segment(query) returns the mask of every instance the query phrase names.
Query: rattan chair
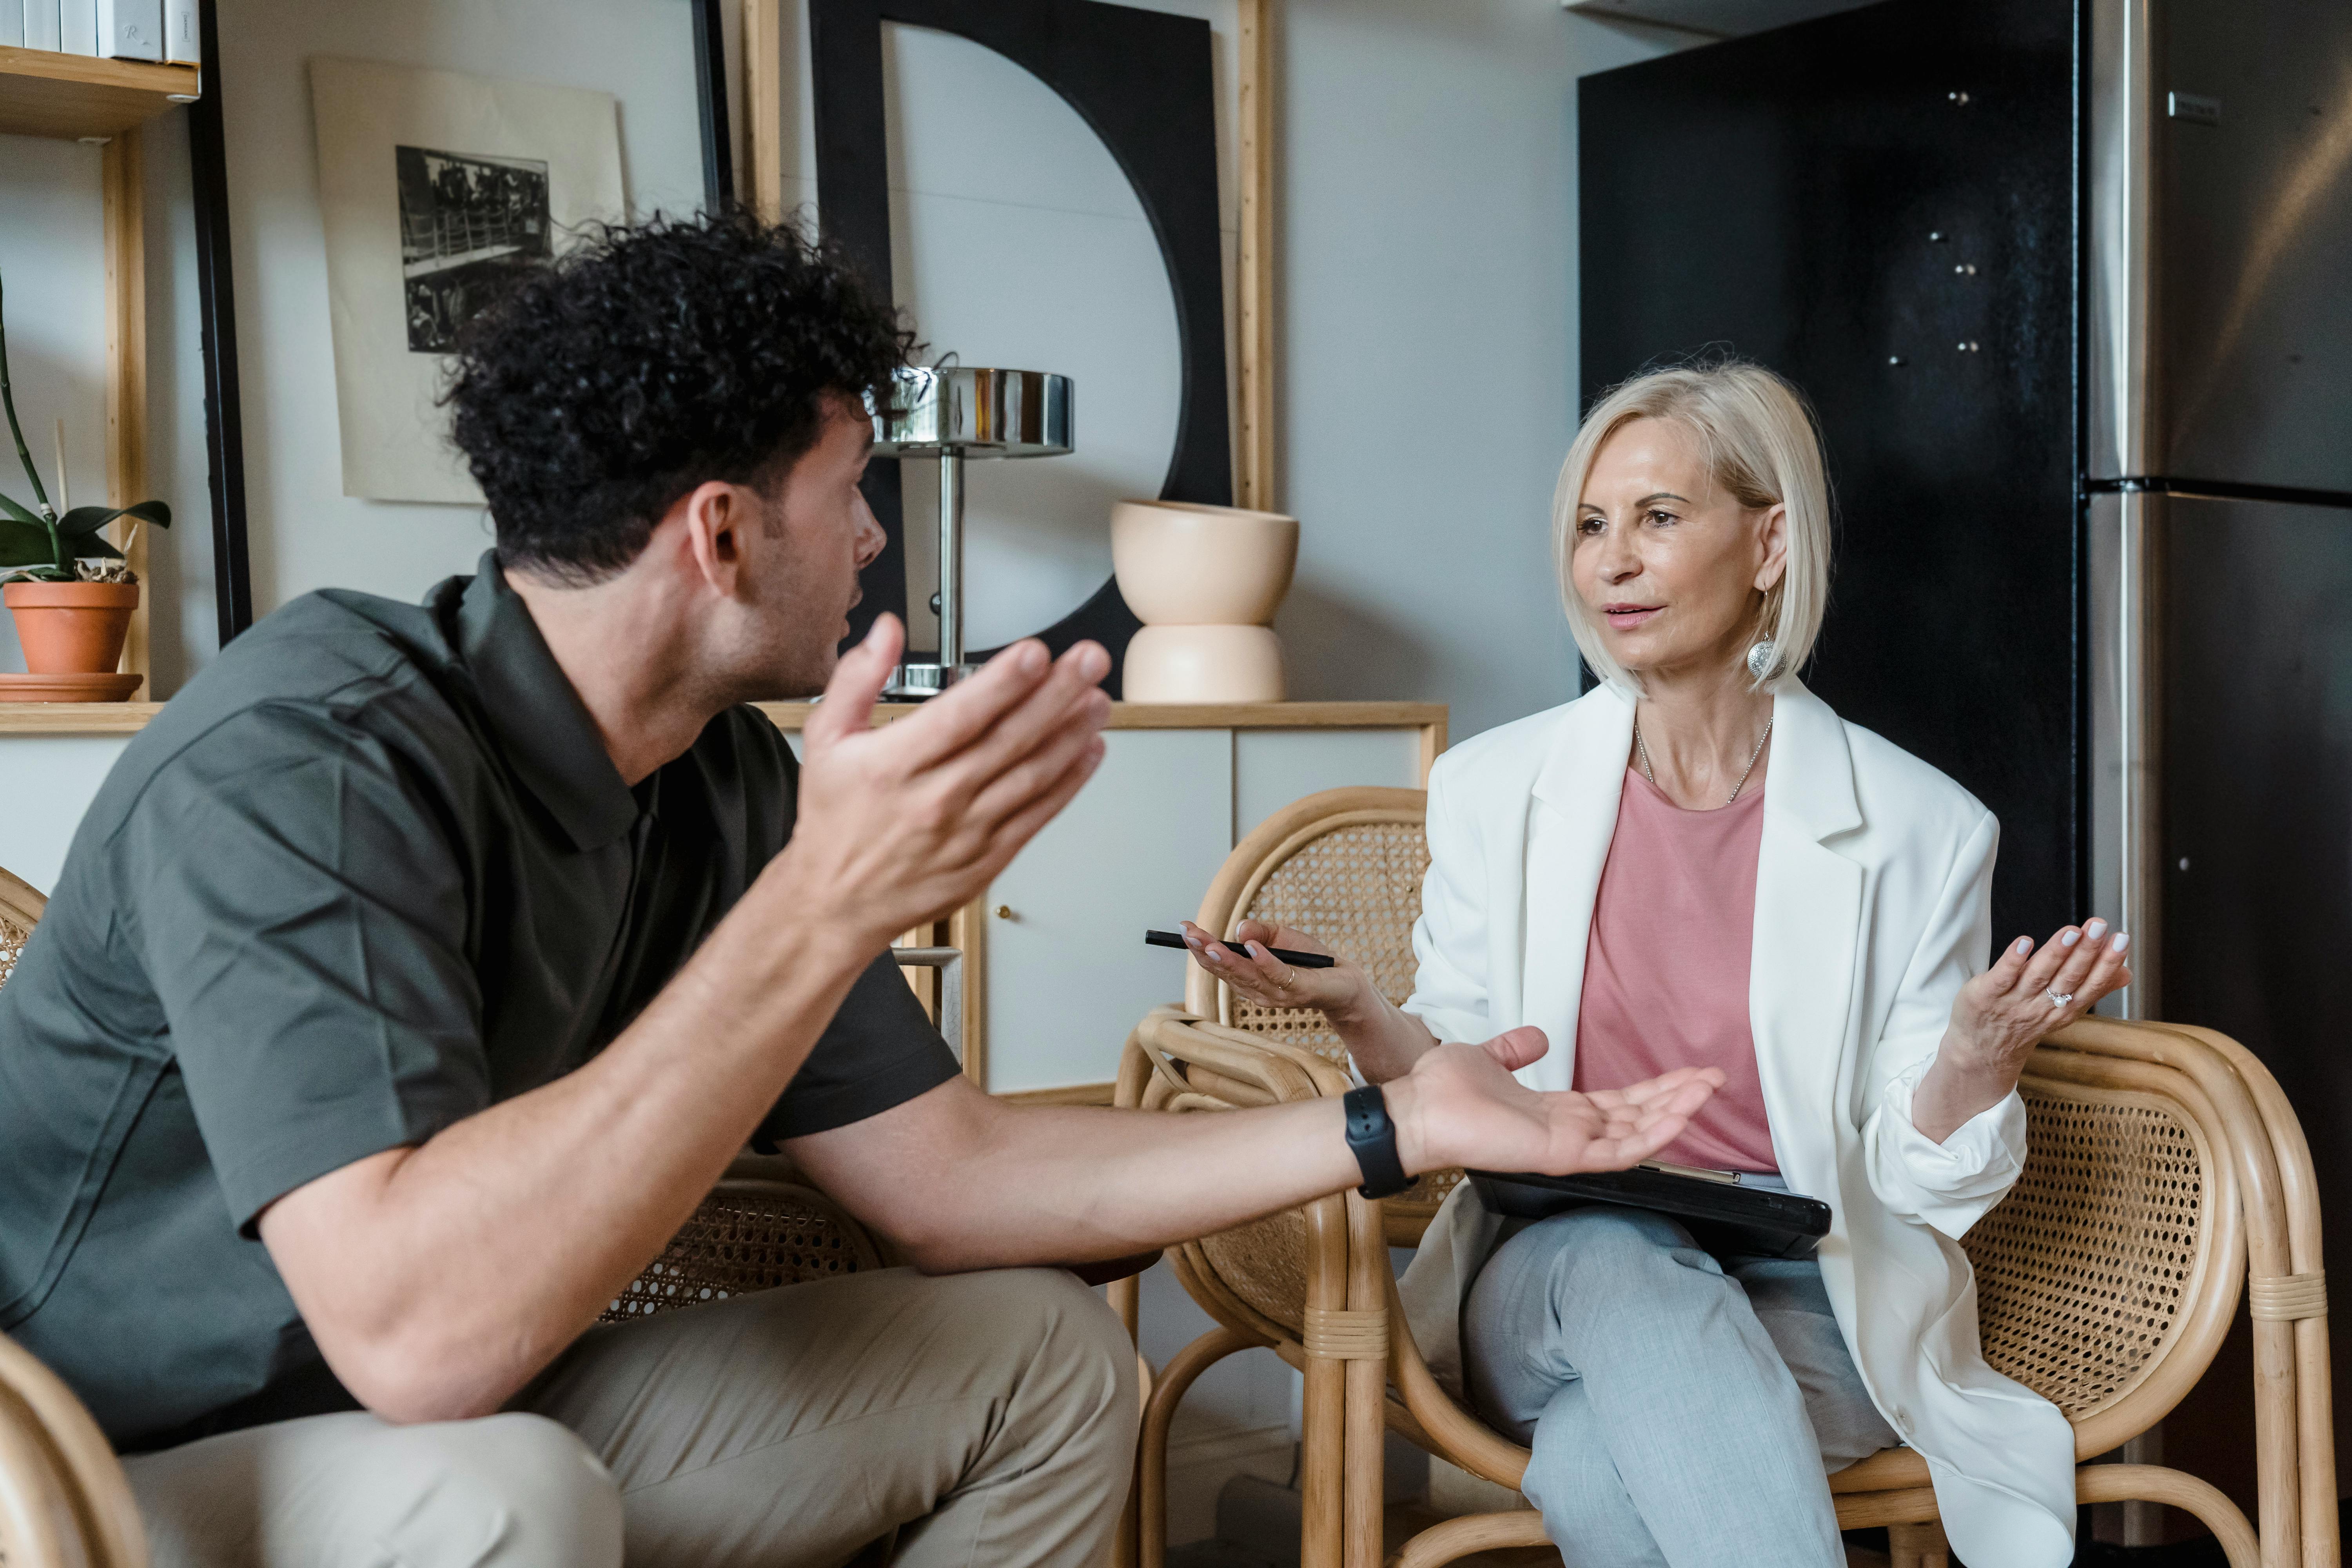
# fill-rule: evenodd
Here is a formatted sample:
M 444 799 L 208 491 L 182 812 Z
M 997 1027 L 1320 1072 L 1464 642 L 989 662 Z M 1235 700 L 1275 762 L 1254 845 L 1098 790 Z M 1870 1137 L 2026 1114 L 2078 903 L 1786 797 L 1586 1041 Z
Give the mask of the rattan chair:
M 2320 1221 L 2308 1152 L 2292 1110 L 2268 1072 L 2234 1041 L 2203 1029 L 2089 1019 L 2045 1041 L 2022 1081 L 2032 1152 L 2015 1190 L 1965 1238 L 1979 1284 L 1981 1340 L 1990 1363 L 2053 1401 L 2074 1423 L 2078 1460 L 2107 1454 L 2159 1420 L 2207 1369 L 2245 1292 L 2254 1321 L 2261 1532 L 2214 1487 L 2174 1469 L 2127 1464 L 2082 1465 L 2076 1478 L 2082 1501 L 2150 1500 L 2188 1510 L 2215 1531 L 2233 1568 L 2336 1568 L 2338 1546 Z M 1372 1568 L 1382 1557 L 1382 1433 L 1391 1430 L 1466 1470 L 1516 1490 L 1529 1453 L 1481 1423 L 1436 1385 L 1402 1321 L 1387 1247 L 1416 1242 L 1442 1182 L 1396 1200 L 1370 1203 L 1350 1191 L 1183 1246 L 1171 1256 L 1177 1278 L 1219 1325 L 1170 1361 L 1147 1407 L 1139 1460 L 1137 1535 L 1129 1550 L 1143 1568 L 1164 1565 L 1166 1441 L 1174 1407 L 1203 1370 L 1237 1350 L 1267 1345 L 1305 1373 L 1303 1568 Z M 1359 958 L 1392 996 L 1410 984 L 1409 925 L 1417 906 L 1420 796 L 1409 792 L 1337 791 L 1297 803 L 1236 848 L 1203 903 L 1201 923 L 1229 934 L 1242 918 L 1280 919 Z M 1350 1087 L 1334 1038 L 1316 1014 L 1254 1008 L 1194 967 L 1185 1006 L 1156 1009 L 1135 1030 L 1121 1062 L 1118 1103 L 1183 1115 L 1341 1093 Z M 1876 1455 L 1831 1479 L 1842 1527 L 1889 1526 L 1896 1568 L 1942 1568 L 1948 1559 L 1925 1461 L 1906 1448 Z M 1412 1538 L 1393 1560 L 1402 1568 L 1431 1568 L 1480 1550 L 1542 1545 L 1541 1517 L 1528 1510 L 1451 1519 Z

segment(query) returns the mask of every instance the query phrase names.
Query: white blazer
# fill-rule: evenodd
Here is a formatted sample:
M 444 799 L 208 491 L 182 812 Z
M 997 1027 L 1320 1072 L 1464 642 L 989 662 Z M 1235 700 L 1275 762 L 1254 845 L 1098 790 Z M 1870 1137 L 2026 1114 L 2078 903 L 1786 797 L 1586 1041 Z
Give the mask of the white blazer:
M 1750 1019 L 1774 1149 L 1789 1187 L 1829 1203 L 1833 1221 L 1817 1253 L 1835 1316 L 1877 1409 L 1931 1468 L 1939 1510 L 1957 1555 L 1975 1563 L 2060 1568 L 2073 1559 L 2075 1509 L 2073 1431 L 2059 1410 L 1982 1361 L 1972 1271 L 1956 1239 L 2009 1191 L 2025 1154 L 2025 1114 L 2015 1094 L 1936 1145 L 1909 1123 L 1910 1093 L 1934 1058 L 1958 990 L 1987 963 L 1997 820 L 1955 782 L 1872 732 L 1845 723 L 1792 677 L 1777 682 L 1753 923 Z M 1430 777 L 1427 830 L 1432 859 L 1413 941 L 1420 968 L 1407 1005 L 1443 1040 L 1479 1041 L 1522 1024 L 1541 1027 L 1551 1049 L 1517 1076 L 1533 1089 L 1571 1086 L 1587 941 L 1631 748 L 1632 699 L 1606 685 L 1573 702 L 1475 737 L 1442 756 Z M 1459 1304 L 1499 1228 L 1464 1184 L 1442 1210 L 1401 1288 L 1415 1336 L 1441 1380 L 1460 1390 Z

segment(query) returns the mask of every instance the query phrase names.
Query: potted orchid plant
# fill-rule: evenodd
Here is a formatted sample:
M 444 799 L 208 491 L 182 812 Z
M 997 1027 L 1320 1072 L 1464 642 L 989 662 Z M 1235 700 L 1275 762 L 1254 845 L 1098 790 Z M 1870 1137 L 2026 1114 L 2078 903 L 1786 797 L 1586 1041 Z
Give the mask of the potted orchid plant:
M 159 500 L 144 500 L 123 507 L 88 506 L 57 510 L 26 447 L 13 399 L 4 319 L 0 317 L 0 402 L 32 499 L 29 506 L 0 491 L 0 595 L 15 620 L 29 671 L 36 675 L 100 674 L 115 670 L 141 588 L 117 549 L 99 531 L 124 515 L 163 528 L 170 526 L 170 510 Z M 64 482 L 60 452 L 60 495 Z

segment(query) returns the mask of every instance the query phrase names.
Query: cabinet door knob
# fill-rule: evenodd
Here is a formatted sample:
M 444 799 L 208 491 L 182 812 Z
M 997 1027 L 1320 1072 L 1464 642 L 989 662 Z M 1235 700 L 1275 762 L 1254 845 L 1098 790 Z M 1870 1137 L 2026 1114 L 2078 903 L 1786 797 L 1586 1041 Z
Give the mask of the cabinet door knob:
M 1014 918 L 1013 910 L 1007 905 L 999 904 L 994 910 L 995 917 L 1002 920 L 1010 920 Z

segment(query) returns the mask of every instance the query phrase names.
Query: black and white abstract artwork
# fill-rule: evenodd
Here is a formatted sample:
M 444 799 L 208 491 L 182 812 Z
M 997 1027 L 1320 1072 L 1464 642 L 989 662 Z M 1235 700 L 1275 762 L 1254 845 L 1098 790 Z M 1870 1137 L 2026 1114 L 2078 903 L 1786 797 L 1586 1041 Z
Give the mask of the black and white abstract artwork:
M 545 266 L 553 257 L 546 161 L 400 145 L 395 151 L 407 347 L 413 353 L 444 353 L 456 346 L 457 332 L 517 268 Z

